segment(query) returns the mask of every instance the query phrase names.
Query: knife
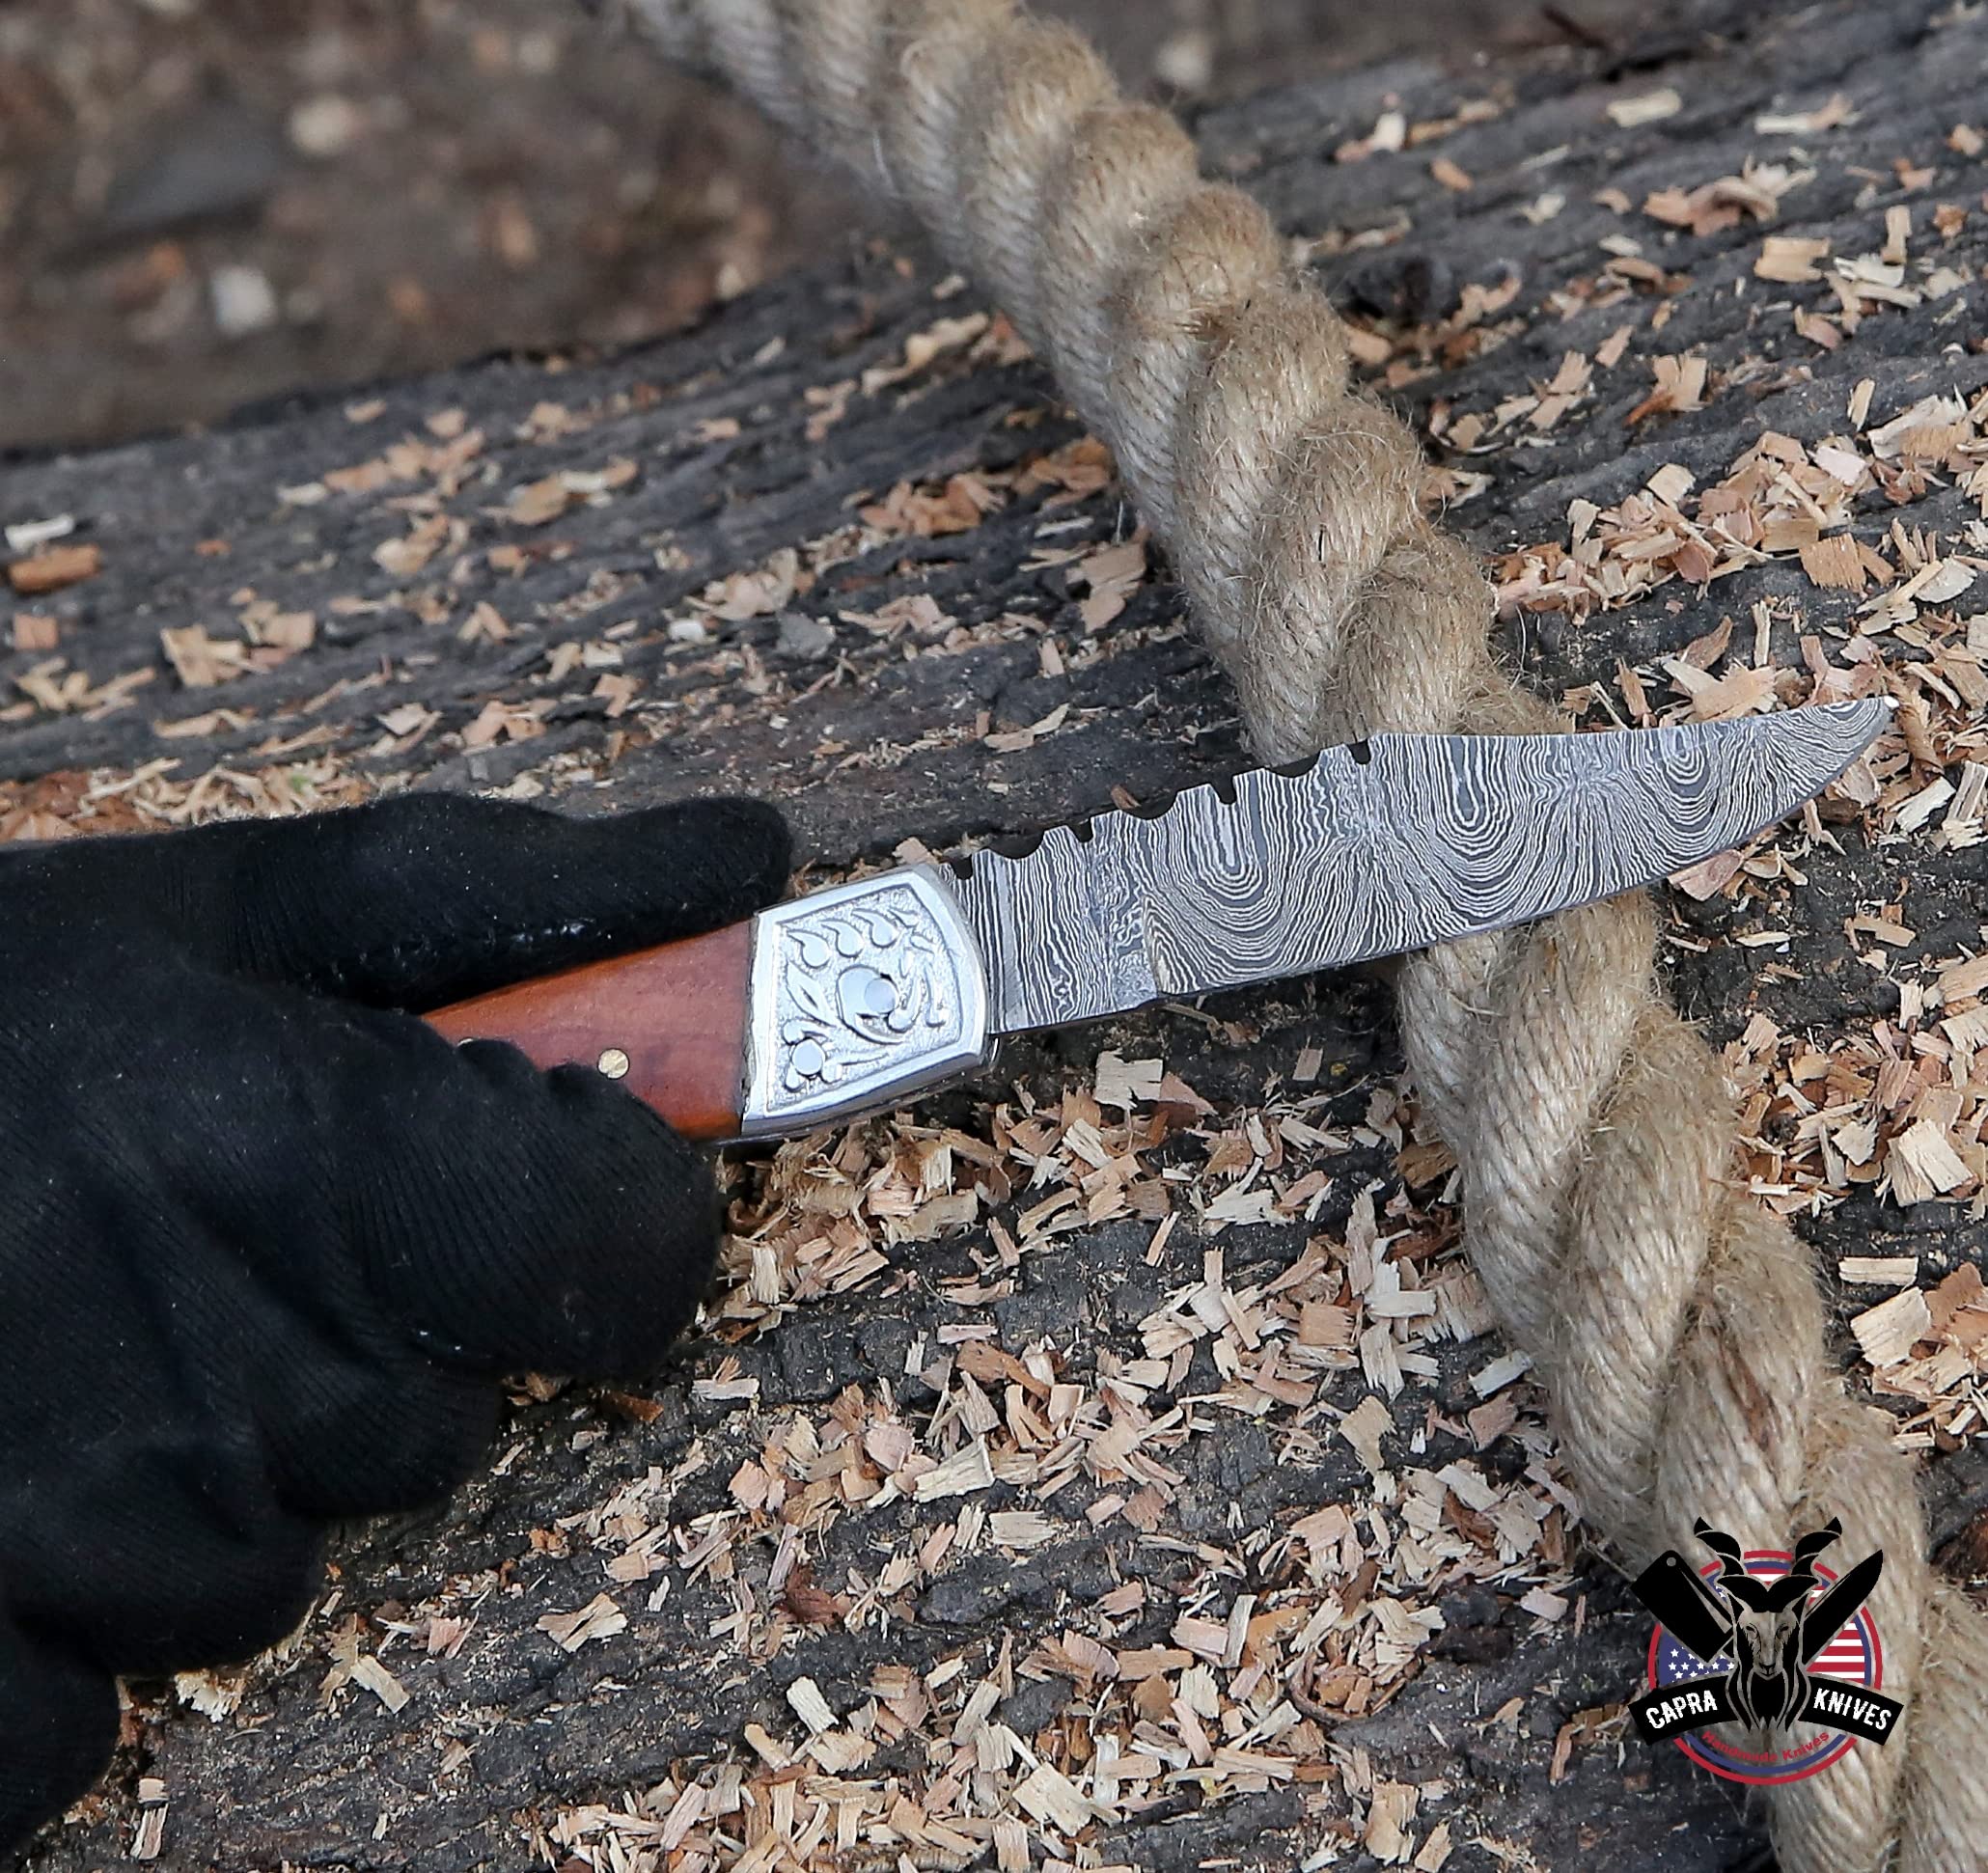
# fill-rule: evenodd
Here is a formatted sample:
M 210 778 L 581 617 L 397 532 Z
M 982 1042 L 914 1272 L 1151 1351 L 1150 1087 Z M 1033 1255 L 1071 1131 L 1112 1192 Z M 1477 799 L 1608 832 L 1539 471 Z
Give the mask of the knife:
M 980 850 L 966 863 L 908 866 L 800 897 L 719 931 L 504 988 L 427 1016 L 446 1037 L 508 1039 L 542 1067 L 589 1062 L 644 1099 L 684 1135 L 703 1140 L 793 1136 L 884 1108 L 989 1063 L 999 1035 L 1083 1022 L 1165 1000 L 1327 970 L 1503 928 L 1647 885 L 1743 843 L 1810 800 L 1863 754 L 1891 717 L 1891 702 L 1873 699 L 1661 730 L 1524 736 L 1383 735 L 1326 751 L 1300 772 L 1260 769 L 1182 792 L 1156 817 L 1118 812 L 1048 832 L 1024 858 Z
M 1882 1551 L 1876 1551 L 1858 1563 L 1809 1605 L 1804 1620 L 1800 1661 L 1806 1669 L 1827 1647 L 1839 1631 L 1852 1620 L 1874 1590 L 1882 1575 L 1884 1559 Z

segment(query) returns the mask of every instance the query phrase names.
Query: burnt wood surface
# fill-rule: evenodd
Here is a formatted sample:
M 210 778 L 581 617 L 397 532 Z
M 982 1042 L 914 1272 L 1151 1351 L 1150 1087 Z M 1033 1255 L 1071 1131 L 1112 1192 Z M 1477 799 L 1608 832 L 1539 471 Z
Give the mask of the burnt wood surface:
M 976 526 L 822 557 L 821 576 L 762 615 L 732 620 L 696 607 L 709 587 L 836 535 L 902 482 L 934 494 L 954 475 L 1008 476 L 1081 438 L 1040 367 L 957 347 L 886 384 L 915 336 L 986 308 L 912 245 L 879 241 L 841 265 L 779 281 L 681 338 L 617 356 L 494 360 L 369 395 L 278 404 L 206 433 L 0 463 L 0 520 L 75 514 L 103 569 L 14 609 L 56 621 L 57 647 L 0 653 L 0 684 L 62 659 L 97 685 L 149 668 L 128 707 L 15 710 L 0 723 L 0 806 L 65 811 L 97 780 L 171 760 L 175 779 L 328 759 L 356 785 L 527 788 L 583 813 L 715 788 L 778 796 L 821 871 L 1045 825 L 1247 765 L 1236 707 L 1161 571 L 1095 634 L 1053 548 L 1095 549 L 1129 530 L 1120 491 L 1012 485 Z M 1518 279 L 1511 337 L 1398 388 L 1407 413 L 1490 411 L 1632 321 L 1629 352 L 1574 417 L 1462 463 L 1493 478 L 1452 522 L 1487 553 L 1563 537 L 1571 499 L 1613 505 L 1667 461 L 1716 482 L 1760 429 L 1828 436 L 1864 377 L 1880 412 L 1988 383 L 1981 333 L 1988 172 L 1947 139 L 1979 111 L 1988 18 L 1929 0 L 1865 0 L 1793 13 L 1749 6 L 1625 53 L 1579 48 L 1460 72 L 1412 61 L 1252 99 L 1197 124 L 1206 156 L 1320 249 L 1320 281 L 1344 303 L 1443 317 L 1460 289 Z M 647 1423 L 583 1392 L 516 1407 L 499 1446 L 514 1455 L 431 1517 L 349 1531 L 337 1550 L 339 1604 L 217 1723 L 147 1688 L 110 1789 L 30 1857 L 65 1873 L 121 1859 L 132 1841 L 140 1773 L 168 1784 L 165 1862 L 228 1868 L 522 1866 L 535 1818 L 642 1786 L 758 1723 L 791 1730 L 784 1688 L 806 1672 L 846 1709 L 880 1662 L 921 1667 L 1012 1634 L 1018 1654 L 1132 1566 L 1130 1530 L 1074 1521 L 1056 1544 L 1015 1559 L 987 1550 L 933 1583 L 889 1638 L 815 1629 L 761 1666 L 707 1638 L 732 1600 L 706 1579 L 570 1656 L 536 1626 L 603 1584 L 580 1544 L 533 1540 L 704 1439 L 712 1456 L 673 1512 L 717 1507 L 761 1414 L 903 1374 L 905 1348 L 951 1313 L 932 1284 L 975 1271 L 957 1236 L 898 1248 L 893 1283 L 815 1301 L 734 1354 L 761 1386 L 756 1413 L 692 1395 L 727 1348 L 694 1343 Z M 1541 1868 L 1589 1864 L 1712 1873 L 1758 1847 L 1755 1816 L 1726 1788 L 1631 1737 L 1549 1773 L 1559 1722 L 1633 1691 L 1648 1626 L 1604 1558 L 1585 1562 L 1586 1627 L 1541 1626 L 1491 1580 L 1454 1596 L 1418 1674 L 1389 1706 L 1336 1734 L 1397 1780 L 1451 1779 L 1452 1869 L 1516 1864 L 1477 1837 L 1522 1847 Z M 1926 955 L 1979 942 L 1987 848 L 1868 847 L 1852 831 L 1773 901 L 1673 903 L 1669 973 L 1680 1005 L 1724 1042 L 1756 1012 L 1823 1033 L 1895 1008 L 1896 991 L 1847 956 L 1844 921 L 1904 893 Z M 1959 294 L 1875 314 L 1835 353 L 1797 338 L 1784 308 L 1821 290 L 1752 280 L 1760 223 L 1697 236 L 1594 201 L 1740 175 L 1750 156 L 1813 166 L 1770 231 L 1829 234 L 1838 255 L 1877 250 L 1888 206 L 1959 202 L 1969 216 L 1942 256 L 1974 281 Z M 1345 1124 L 1400 1060 L 1379 986 L 1348 977 L 1220 1000 L 1227 1032 L 1168 1012 L 1011 1051 L 1003 1073 L 1046 1096 L 1101 1047 L 1159 1056 L 1206 1098 L 1251 1098 L 1304 1047 L 1319 1048 Z M 1701 592 L 1680 581 L 1633 610 L 1502 621 L 1502 651 L 1549 696 L 1654 661 L 1766 598 L 1841 620 L 1854 605 L 1780 560 Z M 1077 1366 L 1201 1266 L 1191 1227 L 1173 1236 L 1162 1283 L 1143 1260 L 1149 1230 L 1113 1224 L 1037 1253 L 996 1315 L 1008 1347 L 1052 1336 Z M 1175 1534 L 1282 1519 L 1359 1495 L 1367 1474 L 1339 1441 L 1298 1462 L 1240 1419 L 1190 1446 Z M 338 1622 L 413 1605 L 483 1569 L 501 1573 L 458 1659 L 391 1655 L 413 1697 L 395 1715 L 369 1697 L 319 1698 Z M 1104 1859 L 1148 1866 L 1274 1864 L 1316 1842 L 1292 1792 L 1270 1792 L 1102 1840 Z M 1827 1269 L 1843 1253 L 1981 1257 L 1984 1234 L 1960 1203 L 1896 1208 L 1867 1193 L 1799 1226 Z M 185 688 L 159 636 L 190 625 L 239 642 L 246 590 L 281 613 L 316 616 L 315 643 L 211 688 Z M 451 488 L 428 474 L 347 492 L 321 482 L 407 435 L 439 452 L 462 427 L 484 436 Z M 1988 1467 L 1971 1446 L 1927 1466 L 1935 1533 L 1966 1566 Z M 1687 285 L 1560 317 L 1549 301 L 1598 273 L 1622 235 Z M 1701 409 L 1626 427 L 1658 353 L 1706 357 L 1721 387 Z M 1487 96 L 1501 108 L 1426 148 L 1335 163 L 1392 108 L 1423 123 Z M 1397 1426 L 1462 1406 L 1492 1340 L 1443 1350 L 1444 1374 L 1394 1401 Z M 1303 1245 L 1303 1227 L 1252 1225 L 1225 1236 L 1230 1271 L 1272 1273 Z M 814 1569 L 826 1582 L 921 1515 L 900 1503 L 897 1523 L 841 1522 Z M 1810 110 L 1840 90 L 1853 119 L 1808 136 L 1761 135 L 1761 113 Z M 849 621 L 922 593 L 956 623 L 951 636 Z M 1942 486 L 1898 518 L 1959 537 L 1974 504 Z M 566 470 L 582 478 L 552 519 L 525 525 L 513 495 Z M 535 714 L 527 739 L 465 736 L 495 698 Z M 1605 107 L 1670 84 L 1682 108 L 1627 129 Z M 1732 940 L 1770 922 L 1792 932 L 1780 953 Z M 558 647 L 607 641 L 620 665 L 559 658 Z M 1030 747 L 988 743 L 1068 707 Z M 430 554 L 374 554 L 430 525 Z M 487 603 L 511 634 L 459 634 Z M 1791 612 L 1778 611 L 1776 650 L 1797 666 Z M 1450 158 L 1475 185 L 1446 188 L 1430 156 Z M 1483 1722 L 1514 1695 L 1527 1701 L 1516 1728 Z M 1898 160 L 1937 167 L 1934 185 L 1909 188 Z M 1518 211 L 1551 189 L 1564 206 L 1535 222 Z M 933 1107 L 942 1120 L 986 1094 L 971 1088 Z M 567 434 L 537 409 L 550 402 L 584 419 Z M 1356 1369 L 1332 1393 L 1346 1408 L 1365 1391 Z M 219 710 L 198 734 L 158 730 Z

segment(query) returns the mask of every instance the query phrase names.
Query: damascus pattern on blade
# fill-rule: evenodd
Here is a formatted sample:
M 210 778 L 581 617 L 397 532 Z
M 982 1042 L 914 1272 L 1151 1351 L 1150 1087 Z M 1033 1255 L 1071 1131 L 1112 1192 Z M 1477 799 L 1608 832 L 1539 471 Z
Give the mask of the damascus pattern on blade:
M 1184 792 L 1157 818 L 1114 813 L 1092 820 L 1089 839 L 1058 827 L 1021 860 L 983 850 L 955 889 L 984 954 L 996 1032 L 1063 1025 L 1173 998 L 1333 968 L 1511 925 L 1640 887 L 1744 842 L 1819 792 L 1868 746 L 1890 714 L 1883 700 L 1810 707 L 1749 720 L 1643 731 L 1503 737 L 1375 735 L 1364 750 L 1331 749 L 1295 778 L 1261 769 L 1236 777 L 1231 804 L 1207 785 Z

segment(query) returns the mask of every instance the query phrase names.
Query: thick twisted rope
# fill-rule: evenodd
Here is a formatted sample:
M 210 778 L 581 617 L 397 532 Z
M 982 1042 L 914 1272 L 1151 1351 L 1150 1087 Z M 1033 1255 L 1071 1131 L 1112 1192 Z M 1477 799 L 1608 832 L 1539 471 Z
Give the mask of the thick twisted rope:
M 1125 101 L 1087 42 L 1001 0 L 626 0 L 667 52 L 721 73 L 779 121 L 913 208 L 946 256 L 989 286 L 1086 420 L 1114 448 L 1126 483 L 1180 570 L 1201 629 L 1234 679 L 1258 753 L 1281 761 L 1377 730 L 1508 731 L 1555 727 L 1550 711 L 1508 682 L 1487 651 L 1490 596 L 1471 554 L 1422 516 L 1419 448 L 1399 420 L 1349 387 L 1343 329 L 1328 305 L 1294 279 L 1273 224 L 1245 194 L 1201 180 L 1192 141 L 1164 111 Z M 1882 1546 L 1887 1567 L 1871 1607 L 1886 1638 L 1888 1686 L 1909 1705 L 1897 1736 L 1771 1796 L 1775 1841 L 1787 1873 L 1959 1873 L 1988 1856 L 1988 1782 L 1974 1772 L 1988 1681 L 1988 1622 L 1928 1567 L 1913 1474 L 1883 1415 L 1851 1401 L 1826 1352 L 1824 1308 L 1807 1253 L 1735 1189 L 1731 1107 L 1715 1061 L 1659 993 L 1650 902 L 1637 896 L 1408 959 L 1397 979 L 1401 1033 L 1429 1110 L 1460 1159 L 1473 1258 L 1513 1342 L 1531 1354 L 1554 1394 L 1562 1452 L 1588 1517 L 1638 1566 L 1704 1516 L 1752 1547 L 1787 1548 L 1791 1532 L 1839 1515 L 1848 1556 Z

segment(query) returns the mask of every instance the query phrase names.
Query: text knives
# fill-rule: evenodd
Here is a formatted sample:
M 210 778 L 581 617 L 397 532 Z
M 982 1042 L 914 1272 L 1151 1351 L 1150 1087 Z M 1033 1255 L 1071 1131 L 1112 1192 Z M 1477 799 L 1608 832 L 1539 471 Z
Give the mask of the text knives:
M 1818 705 L 1737 721 L 1646 730 L 1532 736 L 1381 735 L 1324 753 L 1301 773 L 1257 770 L 1184 792 L 1155 817 L 1117 812 L 1048 833 L 1025 858 L 981 851 L 964 865 L 909 866 L 786 902 L 735 926 L 506 988 L 428 1016 L 447 1037 L 508 1039 L 542 1066 L 583 1062 L 620 1080 L 690 1138 L 784 1137 L 881 1108 L 985 1064 L 1000 1034 L 1086 1021 L 1165 1000 L 1321 971 L 1513 925 L 1646 885 L 1745 842 L 1820 792 L 1869 746 L 1891 713 L 1880 699 Z

